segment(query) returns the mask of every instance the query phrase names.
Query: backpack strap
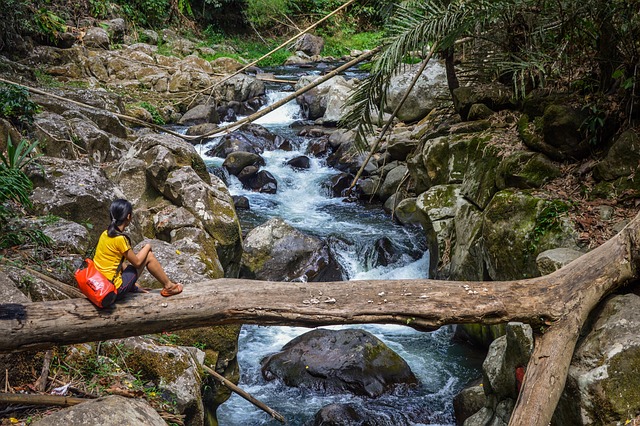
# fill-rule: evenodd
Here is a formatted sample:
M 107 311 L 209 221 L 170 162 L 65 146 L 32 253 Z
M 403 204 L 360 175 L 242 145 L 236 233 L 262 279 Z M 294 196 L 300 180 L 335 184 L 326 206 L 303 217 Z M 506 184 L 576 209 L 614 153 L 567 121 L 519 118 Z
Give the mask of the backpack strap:
M 110 281 L 113 283 L 116 277 L 121 271 L 122 267 L 125 258 L 123 255 L 122 257 L 115 273 L 113 277 Z

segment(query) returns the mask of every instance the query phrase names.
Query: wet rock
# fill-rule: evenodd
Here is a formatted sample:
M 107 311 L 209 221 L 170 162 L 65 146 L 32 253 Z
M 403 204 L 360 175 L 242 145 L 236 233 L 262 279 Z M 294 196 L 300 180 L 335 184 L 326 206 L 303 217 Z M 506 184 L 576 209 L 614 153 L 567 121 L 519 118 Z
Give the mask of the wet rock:
M 269 172 L 265 170 L 261 170 L 256 173 L 251 178 L 247 180 L 246 185 L 251 189 L 260 193 L 275 194 L 278 186 L 277 181 L 273 175 Z
M 470 417 L 485 407 L 486 398 L 481 381 L 479 381 L 467 387 L 454 397 L 453 405 L 456 422 L 456 424 L 462 426 L 466 419 Z
M 316 157 L 321 157 L 326 155 L 330 153 L 330 148 L 327 137 L 321 137 L 323 138 L 314 139 L 310 141 L 307 147 L 306 154 Z
M 353 175 L 346 173 L 341 173 L 336 175 L 331 178 L 331 190 L 334 197 L 342 197 L 351 184 L 354 177 Z
M 218 145 L 207 152 L 207 156 L 213 156 L 222 158 L 226 158 L 231 152 L 242 151 L 261 155 L 264 151 L 275 150 L 278 146 L 283 141 L 282 137 L 276 135 L 260 125 L 250 124 L 241 127 L 241 128 L 223 137 Z
M 150 426 L 165 426 L 166 423 L 153 407 L 142 400 L 110 395 L 60 410 L 33 423 L 34 426 L 52 426 L 57 425 L 80 426 L 92 424 L 99 424 L 105 426 L 119 426 L 127 424 L 142 424 Z
M 242 258 L 241 276 L 252 279 L 278 281 L 294 281 L 298 280 L 309 281 L 319 280 L 323 275 L 325 269 L 330 268 L 334 262 L 329 253 L 327 245 L 319 239 L 302 233 L 278 218 L 274 218 L 255 228 L 247 234 L 244 244 L 244 251 Z
M 298 156 L 290 160 L 288 160 L 286 164 L 294 168 L 295 169 L 302 169 L 300 170 L 308 169 L 311 167 L 311 163 L 309 157 L 305 156 Z
M 244 196 L 233 196 L 234 205 L 236 209 L 249 210 L 250 208 L 250 203 L 248 198 Z
M 223 163 L 223 167 L 232 175 L 237 176 L 248 166 L 254 166 L 258 167 L 266 164 L 264 159 L 259 155 L 254 153 L 242 151 L 237 151 L 229 154 Z
M 359 405 L 347 403 L 335 403 L 326 406 L 319 410 L 311 421 L 307 422 L 304 426 L 407 426 L 414 424 L 406 413 L 393 410 L 386 410 L 386 412 L 372 408 L 370 409 Z
M 381 266 L 387 266 L 399 260 L 401 256 L 391 239 L 387 237 L 383 237 L 375 241 L 372 249 L 373 253 L 372 262 L 371 267 Z
M 373 335 L 365 331 L 353 329 L 341 330 L 316 329 L 299 336 L 288 343 L 280 351 L 261 360 L 263 378 L 267 380 L 281 379 L 286 385 L 332 393 L 345 391 L 358 395 L 364 395 L 374 398 L 390 391 L 398 384 L 412 385 L 418 381 L 404 360 Z

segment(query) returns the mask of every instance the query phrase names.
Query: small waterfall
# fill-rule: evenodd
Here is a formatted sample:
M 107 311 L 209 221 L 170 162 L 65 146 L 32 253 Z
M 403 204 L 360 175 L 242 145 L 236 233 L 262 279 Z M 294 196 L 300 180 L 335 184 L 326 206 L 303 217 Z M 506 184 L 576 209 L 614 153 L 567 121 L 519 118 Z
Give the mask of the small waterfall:
M 294 152 L 272 151 L 262 154 L 266 162 L 265 168 L 278 180 L 278 192 L 273 195 L 256 193 L 245 190 L 237 179 L 231 177 L 230 190 L 233 195 L 244 195 L 249 199 L 252 210 L 240 213 L 243 230 L 251 229 L 276 215 L 301 231 L 326 239 L 349 280 L 427 278 L 429 258 L 424 237 L 420 231 L 396 225 L 380 208 L 345 202 L 331 196 L 326 184 L 337 171 L 328 167 L 322 159 L 312 158 L 310 170 L 295 170 L 285 164 L 287 160 L 305 153 L 306 141 L 296 136 L 288 125 L 299 119 L 300 109 L 294 101 L 262 118 L 258 123 L 277 133 L 285 133 L 287 138 L 294 138 L 299 148 Z M 304 328 L 243 326 L 240 337 L 238 357 L 241 369 L 241 387 L 286 417 L 289 425 L 305 425 L 319 409 L 330 403 L 352 403 L 380 413 L 381 418 L 388 418 L 388 425 L 451 425 L 455 423 L 452 405 L 453 397 L 471 380 L 480 376 L 481 357 L 469 358 L 474 354 L 451 342 L 452 328 L 447 326 L 433 333 L 422 333 L 407 327 L 391 325 L 363 325 L 354 327 L 365 329 L 378 337 L 405 359 L 421 382 L 417 388 L 407 389 L 374 400 L 347 394 L 318 395 L 285 386 L 278 381 L 268 382 L 262 378 L 259 363 L 264 356 L 278 351 L 293 338 L 308 331 Z M 275 425 L 279 423 L 234 394 L 217 412 L 220 426 L 251 425 Z M 385 267 L 373 261 L 372 248 L 383 237 L 387 238 L 397 254 Z M 268 94 L 270 104 L 282 98 L 287 94 L 275 91 Z M 222 160 L 203 156 L 207 164 L 220 165 Z M 201 152 L 218 141 L 213 139 Z

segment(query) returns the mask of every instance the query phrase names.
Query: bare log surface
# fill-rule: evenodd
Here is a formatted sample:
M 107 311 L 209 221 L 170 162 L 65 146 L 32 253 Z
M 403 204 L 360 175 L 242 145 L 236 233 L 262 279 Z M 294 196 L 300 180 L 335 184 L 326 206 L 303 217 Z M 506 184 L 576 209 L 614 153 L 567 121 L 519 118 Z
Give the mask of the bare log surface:
M 427 280 L 405 280 L 291 283 L 230 279 L 212 280 L 189 286 L 179 295 L 164 299 L 157 293 L 135 294 L 111 308 L 100 311 L 85 299 L 34 303 L 0 305 L 0 353 L 48 348 L 54 345 L 95 341 L 205 326 L 228 324 L 282 325 L 315 327 L 324 325 L 374 323 L 405 324 L 421 330 L 431 330 L 446 324 L 478 323 L 489 324 L 519 321 L 535 326 L 548 325 L 546 332 L 536 340 L 535 350 L 528 365 L 522 390 L 509 425 L 543 426 L 548 424 L 562 392 L 573 352 L 581 329 L 589 314 L 605 296 L 638 277 L 640 214 L 614 238 L 550 275 L 531 279 L 499 282 L 468 282 Z

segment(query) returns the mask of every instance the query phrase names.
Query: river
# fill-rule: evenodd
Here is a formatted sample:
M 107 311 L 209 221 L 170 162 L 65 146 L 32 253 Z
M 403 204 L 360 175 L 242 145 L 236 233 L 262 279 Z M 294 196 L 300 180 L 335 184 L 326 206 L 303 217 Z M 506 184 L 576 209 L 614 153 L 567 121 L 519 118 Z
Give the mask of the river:
M 299 118 L 301 108 L 293 101 L 256 122 L 279 134 L 295 141 L 297 149 L 290 152 L 277 150 L 263 153 L 267 169 L 278 180 L 278 192 L 272 195 L 246 191 L 233 175 L 228 187 L 233 195 L 242 195 L 249 198 L 251 209 L 238 211 L 243 231 L 247 231 L 275 216 L 279 217 L 301 231 L 325 239 L 345 272 L 344 280 L 428 278 L 429 258 L 424 238 L 419 229 L 399 226 L 380 207 L 345 202 L 340 198 L 333 198 L 326 184 L 338 171 L 327 166 L 322 159 L 312 158 L 310 170 L 296 171 L 285 164 L 287 160 L 304 154 L 307 141 L 289 126 Z M 241 370 L 240 387 L 285 416 L 289 426 L 304 425 L 325 405 L 336 402 L 357 404 L 379 413 L 380 425 L 455 425 L 452 402 L 454 396 L 470 381 L 481 377 L 482 355 L 451 341 L 452 327 L 444 327 L 432 333 L 419 332 L 407 327 L 392 325 L 362 325 L 358 327 L 375 335 L 405 359 L 420 382 L 420 386 L 374 399 L 347 394 L 319 395 L 286 386 L 278 381 L 268 382 L 261 377 L 260 360 L 267 355 L 278 351 L 293 338 L 308 331 L 304 328 L 243 326 L 240 336 L 238 358 Z M 223 426 L 274 425 L 279 423 L 235 394 L 218 409 L 219 424 Z M 400 255 L 395 262 L 387 266 L 375 265 L 372 247 L 383 236 L 389 238 Z M 285 84 L 268 89 L 269 104 L 281 99 L 293 88 Z M 214 138 L 198 148 L 208 165 L 220 166 L 223 160 L 202 154 L 219 141 Z M 292 68 L 273 69 L 278 78 L 293 78 L 300 70 Z

